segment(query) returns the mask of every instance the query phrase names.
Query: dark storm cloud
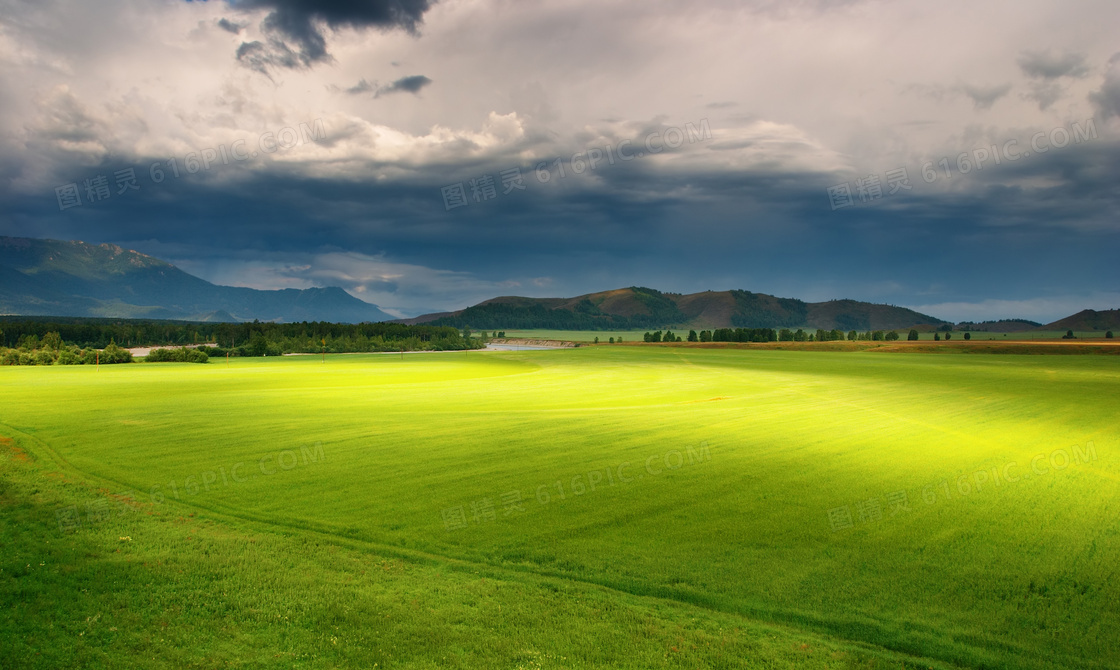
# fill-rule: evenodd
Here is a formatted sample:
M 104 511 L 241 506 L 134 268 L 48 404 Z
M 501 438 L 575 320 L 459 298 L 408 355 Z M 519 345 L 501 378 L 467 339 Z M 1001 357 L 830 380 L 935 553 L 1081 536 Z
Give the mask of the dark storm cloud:
M 25 211 L 28 202 L 12 203 L 44 236 L 114 242 L 158 254 L 161 247 L 149 245 L 152 220 L 160 221 L 159 245 L 189 247 L 184 256 L 203 257 L 235 248 L 243 258 L 223 261 L 232 267 L 257 254 L 298 254 L 321 250 L 324 244 L 364 254 L 385 254 L 398 261 L 468 273 L 482 281 L 500 281 L 512 276 L 575 277 L 554 290 L 521 286 L 500 293 L 569 294 L 635 284 L 663 288 L 739 288 L 809 298 L 808 291 L 822 291 L 820 277 L 843 277 L 845 282 L 880 286 L 898 280 L 899 292 L 876 298 L 901 303 L 947 272 L 965 283 L 981 280 L 1008 297 L 1030 297 L 1017 285 L 1024 271 L 1058 286 L 1108 275 L 1110 263 L 1093 249 L 1115 244 L 1116 233 L 1035 226 L 1040 211 L 1046 219 L 1084 219 L 1116 206 L 1091 197 L 1117 168 L 1115 151 L 1102 145 L 1018 163 L 1005 177 L 1032 175 L 1054 186 L 1035 190 L 1005 186 L 994 172 L 976 173 L 967 192 L 948 194 L 919 188 L 892 202 L 831 212 L 824 192 L 831 183 L 819 173 L 752 171 L 666 173 L 650 161 L 607 166 L 591 181 L 564 180 L 541 184 L 529 179 L 529 189 L 447 213 L 439 199 L 438 185 L 460 177 L 436 169 L 394 182 L 315 179 L 274 171 L 210 181 L 187 178 L 145 188 L 121 199 L 61 212 L 37 203 L 38 212 Z M 797 249 L 798 258 L 815 269 L 799 283 L 775 248 Z M 706 285 L 714 279 L 696 268 L 737 267 L 735 285 Z M 460 303 L 431 305 L 451 309 L 492 296 L 488 287 Z M 938 302 L 967 299 L 966 293 L 938 294 Z M 396 291 L 369 281 L 370 290 Z M 219 240 L 212 249 L 199 240 Z M 493 172 L 503 164 L 478 169 Z
M 260 25 L 268 39 L 267 45 L 258 42 L 243 55 L 244 44 L 238 53 L 238 59 L 250 67 L 258 70 L 269 67 L 309 67 L 316 63 L 330 61 L 331 57 L 327 49 L 324 26 L 334 30 L 347 27 L 357 29 L 401 29 L 414 33 L 424 14 L 433 5 L 433 0 L 228 0 L 232 7 L 245 10 L 271 9 Z
M 1051 52 L 1024 51 L 1018 59 L 1018 63 L 1023 72 L 1029 77 L 1052 80 L 1067 76 L 1078 78 L 1086 76 L 1089 72 L 1084 55 L 1070 52 L 1059 54 Z
M 385 86 L 378 87 L 374 96 L 376 98 L 393 93 L 404 92 L 417 93 L 426 86 L 432 83 L 431 79 L 422 75 L 405 76 Z
M 1098 91 L 1091 94 L 1090 99 L 1099 109 L 1103 118 L 1107 119 L 1112 116 L 1120 116 L 1120 53 L 1116 53 L 1109 61 L 1109 65 L 1102 88 Z

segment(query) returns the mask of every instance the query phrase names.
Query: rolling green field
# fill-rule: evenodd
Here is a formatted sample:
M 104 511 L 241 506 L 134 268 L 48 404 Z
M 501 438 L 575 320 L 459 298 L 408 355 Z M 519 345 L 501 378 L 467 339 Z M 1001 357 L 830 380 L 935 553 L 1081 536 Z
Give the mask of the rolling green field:
M 1113 356 L 936 355 L 634 347 L 586 347 L 551 351 L 239 359 L 200 365 L 164 364 L 0 369 L 0 667 L 603 668 L 1120 668 L 1120 417 L 1120 362 Z
M 612 336 L 617 340 L 621 336 L 625 342 L 642 342 L 644 331 L 580 331 L 539 329 L 541 330 L 513 330 L 503 331 L 510 338 L 547 339 L 577 342 L 593 342 L 597 336 L 601 343 L 607 343 Z M 971 339 L 976 340 L 1038 340 L 1061 339 L 1067 331 L 1032 331 L 1007 333 L 975 331 L 971 333 Z M 1104 338 L 1106 331 L 1075 331 L 1075 336 L 1082 339 Z M 672 332 L 683 339 L 687 339 L 689 329 L 673 329 Z M 952 331 L 952 341 L 963 340 L 964 331 Z M 934 332 L 919 333 L 919 340 L 933 340 Z M 906 339 L 908 329 L 897 329 L 902 339 Z M 812 333 L 816 330 L 805 327 L 806 333 Z M 486 331 L 492 335 L 494 331 Z

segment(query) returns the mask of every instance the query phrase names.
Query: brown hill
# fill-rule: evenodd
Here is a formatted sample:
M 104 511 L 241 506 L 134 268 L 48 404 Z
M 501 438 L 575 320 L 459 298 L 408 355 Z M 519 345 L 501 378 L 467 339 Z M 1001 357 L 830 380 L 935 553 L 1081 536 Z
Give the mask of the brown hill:
M 1120 309 L 1099 311 L 1087 309 L 1073 315 L 1045 325 L 1038 327 L 1037 330 L 1053 331 L 1058 330 L 1091 331 L 1104 331 L 1120 329 Z
M 905 328 L 920 324 L 940 324 L 945 322 L 938 319 L 904 308 L 883 304 L 876 304 L 845 299 L 816 303 L 808 303 L 808 319 L 806 324 L 812 328 L 850 330 L 887 330 Z
M 664 293 L 644 287 L 630 287 L 565 298 L 533 298 L 518 296 L 500 296 L 456 312 L 422 316 L 402 321 L 406 323 L 431 323 L 491 330 L 500 329 L 621 330 L 671 327 L 701 329 L 728 328 L 798 328 L 856 330 L 903 329 L 919 324 L 943 325 L 943 320 L 900 307 L 849 300 L 836 300 L 820 303 L 807 303 L 800 300 L 738 290 L 683 294 Z

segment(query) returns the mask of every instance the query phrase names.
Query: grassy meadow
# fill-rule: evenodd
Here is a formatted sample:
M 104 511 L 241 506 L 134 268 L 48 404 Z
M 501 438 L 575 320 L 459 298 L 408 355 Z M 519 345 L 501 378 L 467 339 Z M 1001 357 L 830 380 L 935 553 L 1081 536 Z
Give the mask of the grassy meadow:
M 1120 439 L 1120 360 L 1113 356 L 934 355 L 635 346 L 538 351 L 231 359 L 230 363 L 0 368 L 0 667 L 597 668 L 1120 668 Z

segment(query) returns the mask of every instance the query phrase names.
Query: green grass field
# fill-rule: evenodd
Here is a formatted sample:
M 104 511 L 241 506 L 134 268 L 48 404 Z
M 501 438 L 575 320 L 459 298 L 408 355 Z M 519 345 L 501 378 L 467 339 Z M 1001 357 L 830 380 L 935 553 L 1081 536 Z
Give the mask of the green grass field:
M 633 347 L 589 347 L 557 351 L 448 353 L 399 357 L 370 355 L 244 359 L 200 364 L 0 368 L 0 529 L 0 667 L 601 668 L 1120 668 L 1120 441 L 1120 362 L 1113 356 L 940 355 Z
M 597 336 L 601 343 L 607 343 L 612 336 L 616 339 L 622 337 L 625 342 L 642 342 L 644 331 L 578 331 L 538 329 L 540 330 L 513 330 L 503 331 L 510 338 L 547 339 L 578 342 L 593 342 Z M 1005 333 L 976 331 L 971 333 L 972 340 L 1040 340 L 1061 339 L 1067 331 L 1033 331 Z M 1106 331 L 1075 331 L 1075 336 L 1084 339 L 1104 338 Z M 687 339 L 689 329 L 673 329 L 672 332 L 683 339 Z M 919 333 L 919 340 L 933 340 L 934 332 Z M 964 335 L 963 331 L 952 331 L 952 341 L 962 340 Z M 898 329 L 899 333 L 904 341 L 909 329 Z M 805 328 L 806 332 L 813 333 L 815 329 Z M 486 331 L 492 335 L 494 331 Z

